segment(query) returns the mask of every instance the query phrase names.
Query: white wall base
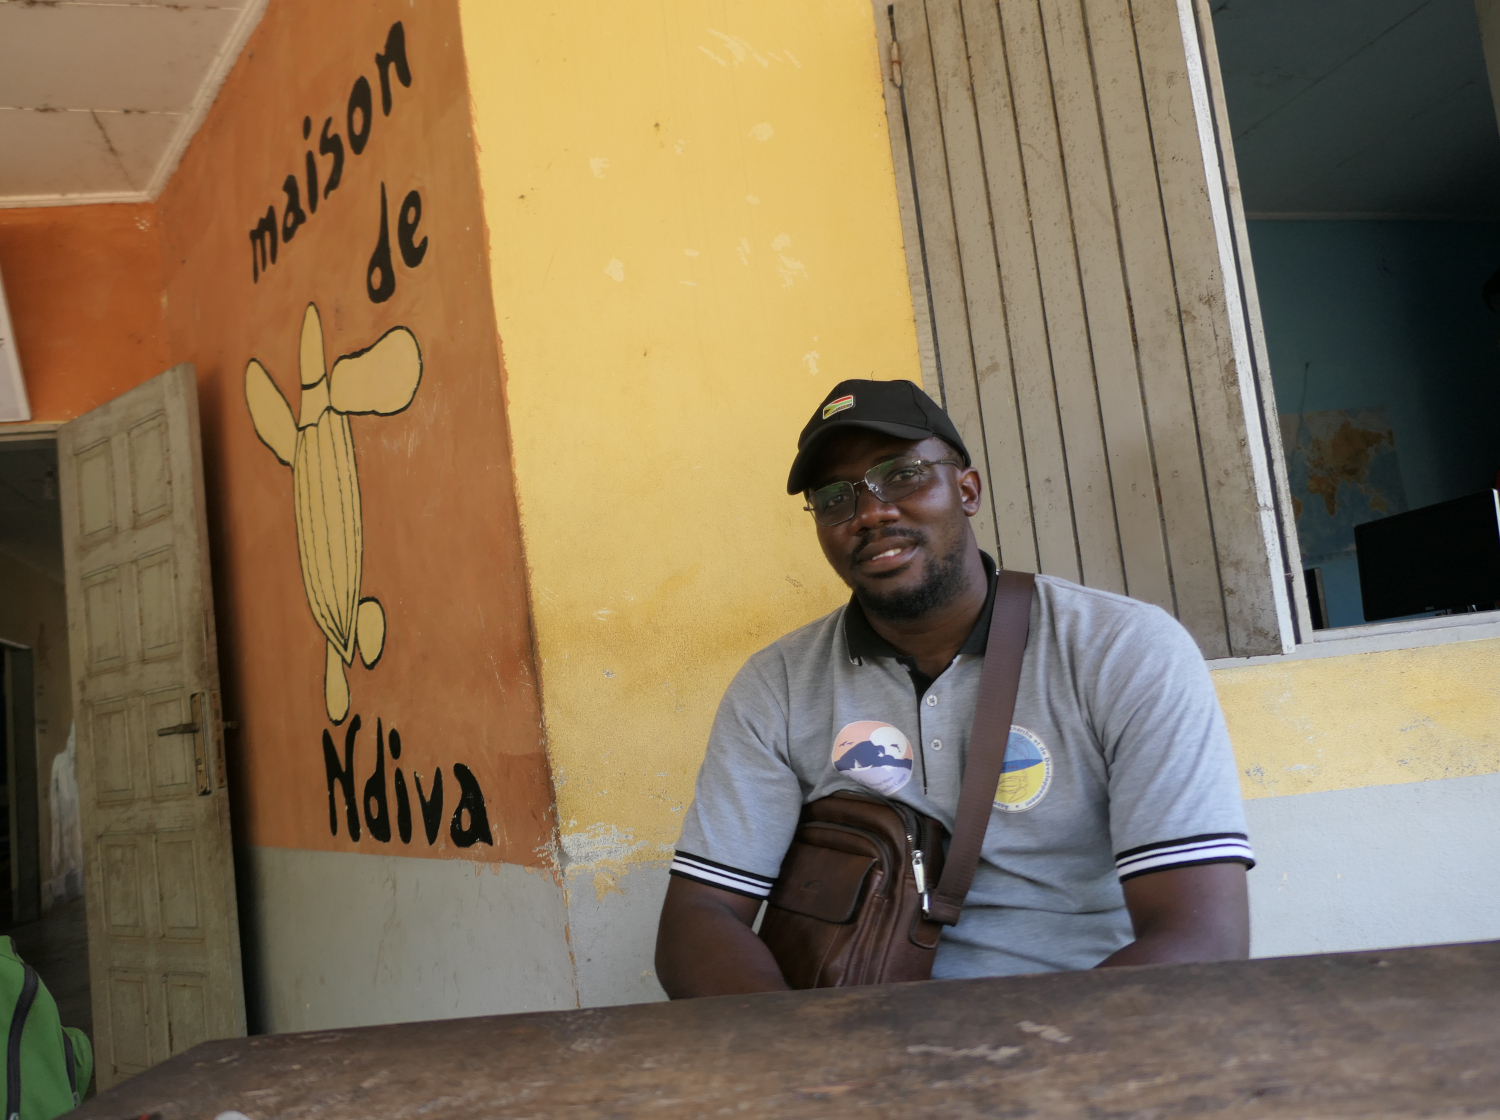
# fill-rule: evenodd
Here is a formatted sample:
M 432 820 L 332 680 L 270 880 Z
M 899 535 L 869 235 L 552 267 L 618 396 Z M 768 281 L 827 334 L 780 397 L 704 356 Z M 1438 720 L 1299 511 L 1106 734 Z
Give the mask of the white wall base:
M 584 868 L 567 874 L 568 919 L 577 971 L 579 1007 L 595 1007 L 665 1000 L 666 996 L 656 979 L 654 961 L 657 925 L 667 885 L 669 860 L 634 865 L 622 872 L 605 872 Z
M 577 997 L 562 888 L 548 874 L 505 864 L 251 847 L 236 850 L 248 1017 L 252 1033 L 271 1033 L 577 1007 Z
M 1496 939 L 1500 933 L 1500 773 L 1423 782 L 1257 799 L 1245 803 L 1250 839 L 1259 862 L 1249 875 L 1252 919 L 1252 949 L 1254 956 L 1280 956 Z
M 259 1032 L 284 1032 L 381 1023 L 663 1000 L 653 964 L 656 925 L 668 878 L 665 860 L 615 871 L 576 867 L 563 890 L 546 874 L 517 867 L 403 857 L 248 848 L 237 851 L 250 1028 Z M 1249 874 L 1254 956 L 1277 956 L 1500 938 L 1500 773 L 1427 782 L 1251 800 L 1245 806 L 1259 866 Z

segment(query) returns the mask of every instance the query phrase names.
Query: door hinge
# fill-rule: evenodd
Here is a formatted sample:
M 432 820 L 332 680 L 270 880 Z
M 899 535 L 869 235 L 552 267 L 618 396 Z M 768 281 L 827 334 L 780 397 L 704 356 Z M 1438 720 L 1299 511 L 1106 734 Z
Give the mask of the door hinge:
M 898 88 L 902 86 L 902 72 L 899 45 L 898 41 L 893 38 L 891 42 L 889 54 L 891 70 L 891 79 L 894 85 Z

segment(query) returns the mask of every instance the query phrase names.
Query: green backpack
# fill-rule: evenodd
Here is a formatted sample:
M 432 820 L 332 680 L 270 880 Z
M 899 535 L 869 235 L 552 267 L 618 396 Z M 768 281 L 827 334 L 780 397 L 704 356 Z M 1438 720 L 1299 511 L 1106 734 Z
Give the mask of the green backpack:
M 49 1120 L 77 1106 L 92 1074 L 93 1056 L 91 1044 L 80 1029 L 62 1027 L 56 1003 L 35 970 L 18 957 L 11 937 L 0 937 L 0 1022 L 5 1008 L 11 1009 L 3 1079 L 6 1099 L 4 1120 Z

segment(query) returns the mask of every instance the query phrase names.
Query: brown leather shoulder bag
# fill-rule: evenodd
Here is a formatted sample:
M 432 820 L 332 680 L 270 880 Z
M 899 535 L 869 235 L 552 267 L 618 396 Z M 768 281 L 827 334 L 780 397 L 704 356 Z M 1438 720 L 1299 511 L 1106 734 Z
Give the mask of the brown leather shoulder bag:
M 840 792 L 807 804 L 768 900 L 759 932 L 790 986 L 797 989 L 928 980 L 943 926 L 957 923 L 977 865 L 1003 764 L 1029 628 L 1034 576 L 1001 570 L 952 841 L 945 856 L 943 824 L 904 805 L 868 795 Z

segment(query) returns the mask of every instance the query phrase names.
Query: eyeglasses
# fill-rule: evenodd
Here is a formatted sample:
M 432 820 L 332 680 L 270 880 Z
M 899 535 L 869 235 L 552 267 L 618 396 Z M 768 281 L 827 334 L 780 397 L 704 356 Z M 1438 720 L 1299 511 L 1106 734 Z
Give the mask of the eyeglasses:
M 881 502 L 890 503 L 910 495 L 923 487 L 935 477 L 934 467 L 938 465 L 963 466 L 956 460 L 929 460 L 900 457 L 878 464 L 867 471 L 860 482 L 835 482 L 811 491 L 808 496 L 809 504 L 803 508 L 812 513 L 817 524 L 825 527 L 840 524 L 853 518 L 857 509 L 857 487 L 862 485 Z

